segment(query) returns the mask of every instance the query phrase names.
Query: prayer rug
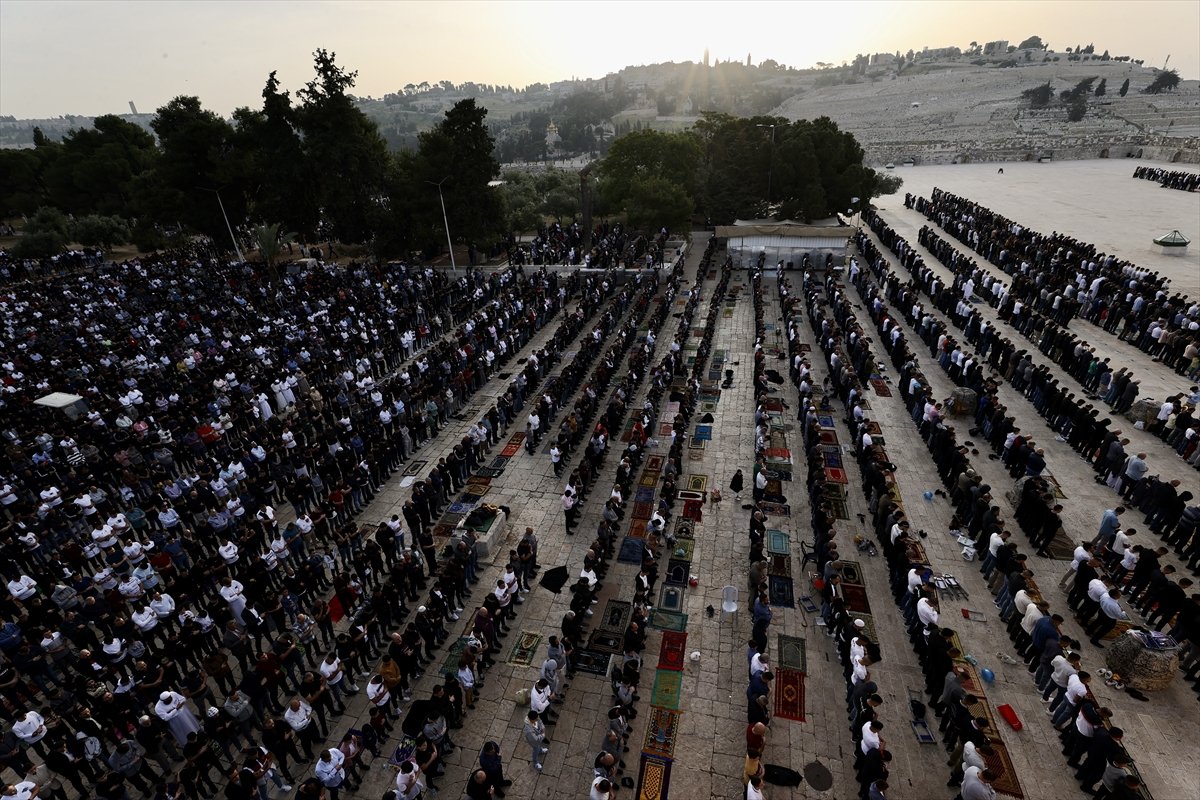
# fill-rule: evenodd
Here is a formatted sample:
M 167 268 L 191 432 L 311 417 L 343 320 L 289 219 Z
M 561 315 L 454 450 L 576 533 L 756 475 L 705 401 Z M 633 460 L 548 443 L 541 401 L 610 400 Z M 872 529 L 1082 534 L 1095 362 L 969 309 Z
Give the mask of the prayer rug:
M 766 514 L 776 516 L 790 516 L 790 506 L 785 504 L 763 502 L 760 509 Z
M 586 649 L 579 649 L 575 656 L 575 669 L 580 672 L 601 676 L 608 676 L 612 654 Z
M 779 667 L 776 671 L 775 700 L 775 716 L 801 722 L 805 722 L 805 673 L 797 670 Z
M 697 492 L 703 492 L 707 490 L 707 485 L 709 479 L 707 475 L 697 474 L 688 476 L 686 484 L 687 490 Z
M 676 739 L 681 716 L 681 712 L 665 708 L 651 707 L 649 711 L 642 751 L 645 754 L 669 758 L 673 757 Z
M 766 552 L 773 554 L 777 554 L 787 556 L 790 552 L 790 541 L 788 535 L 783 531 L 776 529 L 768 529 L 766 532 Z
M 859 562 L 841 559 L 842 566 L 840 572 L 843 582 L 852 584 L 863 585 L 864 583 L 862 577 L 861 566 Z
M 694 438 L 706 441 L 711 440 L 713 435 L 713 425 L 697 425 L 695 431 Z
M 685 663 L 687 632 L 680 632 L 670 631 L 663 633 L 658 666 L 658 670 L 668 670 L 683 671 Z
M 811 345 L 806 343 L 800 343 L 797 347 L 798 352 L 804 353 L 805 352 L 811 352 Z
M 865 410 L 872 410 L 872 407 L 869 401 L 864 397 L 859 397 L 859 405 Z
M 646 538 L 647 520 L 631 520 L 629 530 L 627 536 L 642 539 Z
M 456 527 L 465 518 L 466 514 L 446 513 L 442 515 L 439 521 L 440 523 Z
M 643 540 L 635 537 L 627 536 L 622 540 L 617 559 L 620 563 L 641 564 L 642 556 L 645 544 Z
M 677 498 L 686 502 L 692 501 L 699 502 L 704 501 L 705 497 L 704 492 L 688 489 L 682 490 L 677 493 Z
M 465 514 L 473 510 L 478 501 L 466 500 L 452 503 L 447 509 L 448 513 L 455 514 Z
M 635 502 L 631 514 L 631 518 L 637 520 L 649 520 L 653 512 L 653 505 L 649 502 Z
M 824 467 L 828 469 L 837 469 L 842 470 L 844 464 L 840 450 L 831 450 L 823 450 L 822 457 Z
M 695 450 L 704 450 L 706 447 L 706 440 L 696 439 L 698 438 L 694 438 L 689 441 L 688 449 Z
M 835 422 L 832 415 L 818 414 L 817 416 L 817 420 L 820 427 L 826 429 L 835 429 Z
M 690 520 L 680 518 L 676 520 L 675 529 L 675 534 L 678 539 L 694 539 L 694 523 Z
M 787 448 L 768 448 L 764 454 L 767 458 L 771 458 L 785 460 L 790 460 L 791 456 L 790 450 Z
M 690 562 L 680 561 L 673 559 L 669 559 L 665 576 L 664 577 L 664 583 L 679 586 L 686 586 L 690 573 Z
M 488 467 L 481 467 L 477 469 L 475 477 L 490 480 L 492 478 L 498 477 L 503 473 L 504 468 Z M 467 481 L 470 485 L 470 480 Z M 481 484 L 486 486 L 488 484 Z
M 781 412 L 784 410 L 783 401 L 777 397 L 770 397 L 762 399 L 761 403 L 764 410 L 770 412 Z
M 672 611 L 677 612 L 682 610 L 684 594 L 684 587 L 669 585 L 663 585 L 660 590 L 659 602 L 658 607 L 668 611 Z
M 692 521 L 701 522 L 703 515 L 702 502 L 694 500 L 686 500 L 680 516 Z
M 819 440 L 822 445 L 838 446 L 840 443 L 836 432 L 834 431 L 822 430 L 819 435 Z
M 681 631 L 686 630 L 688 619 L 688 615 L 684 613 L 657 608 L 652 611 L 648 621 L 648 626 L 661 630 Z
M 875 421 L 868 421 L 865 426 L 866 428 L 866 432 L 874 437 L 882 435 L 882 432 L 879 423 Z
M 487 487 L 468 485 L 463 488 L 463 496 L 470 495 L 483 496 L 487 491 Z
M 675 670 L 659 669 L 656 674 L 651 700 L 651 705 L 678 710 L 682 689 L 682 683 L 683 673 Z
M 870 613 L 870 607 L 864 585 L 858 584 L 851 584 L 843 582 L 841 586 L 845 600 L 847 610 L 852 613 Z
M 669 422 L 661 422 L 658 427 L 658 437 L 669 438 L 673 430 L 673 425 Z
M 768 478 L 767 484 L 764 490 L 764 495 L 782 495 L 782 488 L 781 481 L 777 479 Z
M 884 380 L 879 378 L 872 378 L 870 383 L 877 396 L 884 397 L 888 397 L 892 396 L 890 388 Z
M 620 437 L 621 442 L 628 442 L 631 440 L 633 427 L 636 421 L 632 418 L 627 421 Z
M 521 631 L 508 656 L 507 661 L 512 664 L 523 666 L 531 666 L 537 656 L 542 639 L 542 634 L 526 631 Z
M 648 470 L 643 472 L 639 480 L 639 486 L 644 487 L 655 487 L 658 482 L 659 474 Z
M 511 459 L 510 457 L 496 456 L 490 464 L 490 467 L 494 469 L 503 469 Z
M 725 307 L 722 313 L 722 317 L 727 319 L 733 317 L 733 307 Z
M 1043 473 L 1043 477 L 1053 486 L 1056 499 L 1067 499 L 1067 495 L 1063 491 L 1057 479 L 1052 475 Z
M 768 579 L 769 583 L 769 601 L 772 606 L 794 607 L 794 591 L 792 579 L 787 576 L 770 575 Z
M 662 469 L 665 463 L 664 457 L 659 455 L 652 455 L 647 458 L 646 462 L 645 471 L 661 472 Z
M 791 562 L 790 555 L 771 555 L 768 564 L 768 575 L 773 576 L 790 577 L 792 573 L 791 570 L 792 566 Z
M 598 629 L 623 634 L 629 623 L 632 612 L 632 604 L 627 601 L 613 599 L 607 601 L 604 612 L 597 622 Z
M 929 561 L 922 544 L 918 541 L 908 541 L 905 546 L 906 556 L 910 563 L 928 565 Z
M 851 518 L 845 501 L 840 499 L 829 499 L 828 501 L 831 509 L 835 517 L 841 520 L 848 520 Z
M 415 476 L 427 465 L 428 461 L 424 460 L 414 460 L 409 463 L 403 474 L 406 476 Z
M 1001 740 L 993 737 L 989 737 L 993 755 L 984 757 L 987 768 L 996 776 L 992 783 L 992 785 L 996 792 L 1017 798 L 1023 798 L 1024 794 L 1019 782 L 1015 768 L 1009 755 Z
M 587 648 L 593 650 L 613 654 L 621 654 L 623 651 L 623 634 L 605 630 L 597 630 L 592 632 L 588 642 Z
M 519 432 L 513 436 L 499 454 L 503 457 L 510 458 L 516 455 L 520 450 L 525 437 L 524 432 Z
M 710 402 L 706 401 L 701 403 L 700 406 L 701 410 L 707 413 L 711 413 L 717 411 L 717 404 L 714 402 Z
M 443 676 L 457 674 L 459 667 L 459 662 L 462 654 L 466 649 L 468 641 L 468 637 L 460 637 L 451 644 L 439 670 L 439 674 Z
M 434 537 L 441 538 L 450 536 L 454 529 L 450 525 L 438 523 L 433 526 L 431 532 Z
M 823 496 L 827 499 L 844 501 L 848 498 L 845 485 L 834 483 L 824 483 L 822 487 Z
M 693 461 L 702 462 L 704 459 L 704 453 L 701 451 L 689 450 L 688 455 L 688 460 Z
M 848 484 L 849 480 L 848 476 L 844 469 L 833 467 L 827 465 L 824 469 L 826 480 L 841 484 Z
M 638 487 L 634 494 L 633 500 L 637 503 L 649 503 L 653 502 L 655 494 L 654 489 L 649 487 Z
M 670 554 L 670 559 L 683 562 L 693 562 L 695 541 L 692 539 L 684 539 L 682 540 L 677 540 Z
M 806 672 L 806 641 L 802 638 L 790 636 L 778 633 L 778 651 L 776 655 L 776 662 L 779 667 L 794 670 L 801 672 Z
M 670 759 L 642 754 L 638 779 L 637 800 L 668 800 L 668 796 L 672 763 Z
M 486 475 L 480 474 L 484 468 L 480 468 L 480 472 L 467 478 L 466 485 L 472 485 L 489 486 L 492 478 Z

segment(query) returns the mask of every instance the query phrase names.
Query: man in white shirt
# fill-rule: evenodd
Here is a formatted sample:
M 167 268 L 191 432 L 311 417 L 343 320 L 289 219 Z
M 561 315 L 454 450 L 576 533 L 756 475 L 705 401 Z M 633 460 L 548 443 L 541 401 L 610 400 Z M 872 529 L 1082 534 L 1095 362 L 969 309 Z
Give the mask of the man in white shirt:
M 339 789 L 346 782 L 346 773 L 344 768 L 345 756 L 339 748 L 330 748 L 323 751 L 314 768 L 314 774 L 326 789 L 330 800 L 339 800 Z M 355 786 L 346 787 L 353 792 Z
M 34 596 L 38 590 L 38 585 L 36 581 L 27 575 L 22 575 L 17 579 L 7 581 L 7 588 L 14 599 L 19 600 L 25 600 Z
M 298 697 L 292 699 L 284 714 L 284 720 L 295 733 L 297 738 L 305 750 L 305 756 L 308 761 L 313 760 L 312 745 L 320 742 L 327 738 L 327 732 L 321 730 L 314 717 L 314 711 L 308 703 Z
M 12 724 L 12 732 L 25 744 L 31 746 L 35 745 L 45 737 L 47 732 L 43 717 L 37 712 L 30 710 Z

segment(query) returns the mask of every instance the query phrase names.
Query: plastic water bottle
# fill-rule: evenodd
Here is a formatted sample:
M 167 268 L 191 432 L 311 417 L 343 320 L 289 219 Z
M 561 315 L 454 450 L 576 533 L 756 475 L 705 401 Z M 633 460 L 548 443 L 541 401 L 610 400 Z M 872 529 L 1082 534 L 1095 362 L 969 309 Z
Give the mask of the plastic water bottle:
M 978 662 L 976 658 L 971 654 L 967 654 L 963 659 L 973 666 L 978 666 Z
M 1014 658 L 1008 654 L 1001 652 L 997 652 L 997 658 L 1004 663 L 1010 665 L 1015 665 L 1019 662 Z

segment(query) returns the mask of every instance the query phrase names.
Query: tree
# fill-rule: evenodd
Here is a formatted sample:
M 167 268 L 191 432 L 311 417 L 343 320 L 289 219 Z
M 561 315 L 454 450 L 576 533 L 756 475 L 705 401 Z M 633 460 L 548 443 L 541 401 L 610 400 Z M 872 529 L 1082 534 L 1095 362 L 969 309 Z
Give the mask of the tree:
M 655 230 L 664 225 L 669 229 L 685 229 L 689 224 L 694 205 L 692 197 L 679 185 L 661 176 L 642 174 L 633 178 L 629 185 L 624 206 L 629 224 L 636 230 Z
M 903 178 L 897 175 L 877 173 L 878 180 L 872 197 L 891 195 L 896 193 L 901 187 L 903 183 Z
M 1152 94 L 1158 94 L 1164 91 L 1174 91 L 1180 83 L 1180 77 L 1177 69 L 1170 69 L 1172 70 L 1158 71 L 1150 85 L 1143 89 L 1143 93 Z
M 1027 38 L 1018 45 L 1018 49 L 1045 49 L 1046 45 L 1041 40 L 1040 36 L 1035 35 Z
M 1087 106 L 1086 96 L 1081 94 L 1071 99 L 1067 116 L 1069 122 L 1077 122 L 1082 120 L 1086 114 Z
M 139 209 L 152 219 L 164 223 L 179 222 L 207 236 L 224 247 L 228 239 L 226 215 L 232 225 L 240 224 L 246 217 L 244 186 L 245 168 L 234 145 L 234 129 L 230 123 L 202 107 L 199 97 L 179 95 L 157 111 L 151 125 L 160 142 L 161 156 L 153 173 L 145 176 L 138 195 Z
M 1096 87 L 1093 94 L 1097 97 L 1102 97 L 1106 95 L 1106 84 L 1107 80 L 1106 78 L 1102 78 L 1099 83 Z
M 273 282 L 278 282 L 278 276 L 276 268 L 276 262 L 284 246 L 296 240 L 296 233 L 281 233 L 281 227 L 279 223 L 260 226 L 254 231 L 254 240 L 257 245 L 259 254 Z
M 108 252 L 114 245 L 128 243 L 131 238 L 130 228 L 126 220 L 116 216 L 88 215 L 74 219 L 70 227 L 72 240 L 86 246 L 101 247 Z
M 1124 98 L 1127 94 L 1129 89 L 1130 81 L 1128 77 L 1123 82 L 1119 90 L 1119 96 Z
M 1045 84 L 1041 84 L 1031 89 L 1024 90 L 1022 93 L 1023 98 L 1029 100 L 1031 107 L 1042 107 L 1048 104 L 1053 95 L 1053 93 L 1049 80 Z
M 634 194 L 634 183 L 640 178 L 660 178 L 677 187 L 689 198 L 694 198 L 701 153 L 696 137 L 690 133 L 667 133 L 650 130 L 629 133 L 615 141 L 600 166 L 599 171 L 601 191 L 612 207 L 617 209 L 624 208 Z M 659 192 L 658 184 L 648 183 L 638 188 L 642 199 Z
M 57 146 L 45 142 L 35 147 L 35 153 L 41 153 L 41 184 L 45 190 L 45 200 L 51 205 L 73 214 L 127 214 L 134 199 L 134 181 L 154 164 L 157 154 L 153 137 L 142 128 L 113 115 L 105 115 L 95 119 L 91 129 L 76 129 L 69 132 Z
M 49 207 L 43 207 L 29 220 L 13 249 L 13 256 L 19 259 L 37 259 L 51 257 L 64 251 L 68 242 L 70 225 L 67 216 L 57 209 Z
M 308 190 L 315 206 L 321 210 L 322 234 L 346 242 L 363 242 L 371 238 L 373 233 L 371 221 L 382 198 L 388 159 L 386 144 L 375 125 L 355 104 L 348 92 L 354 87 L 357 72 L 348 72 L 336 64 L 336 54 L 319 48 L 314 53 L 315 78 L 296 93 L 302 103 L 296 111 L 299 131 L 307 164 Z

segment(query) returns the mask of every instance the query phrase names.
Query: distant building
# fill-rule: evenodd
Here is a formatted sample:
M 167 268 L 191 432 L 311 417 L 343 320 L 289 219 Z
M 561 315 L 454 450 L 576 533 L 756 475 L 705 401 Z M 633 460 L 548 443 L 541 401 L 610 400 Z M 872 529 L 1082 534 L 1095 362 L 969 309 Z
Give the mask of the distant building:
M 924 59 L 933 60 L 955 57 L 961 55 L 961 49 L 957 47 L 930 48 L 924 47 L 919 56 Z
M 558 149 L 562 142 L 561 136 L 559 134 L 557 125 L 552 120 L 547 128 L 545 139 L 547 149 L 552 151 Z
M 708 48 L 707 47 L 704 49 L 703 60 L 703 65 L 707 68 L 710 64 L 710 57 Z
M 872 66 L 877 66 L 894 64 L 898 59 L 898 55 L 890 53 L 878 53 L 870 56 L 869 59 L 869 64 Z
M 1006 54 L 1008 50 L 1009 44 L 1009 40 L 999 40 L 985 43 L 983 47 L 983 55 L 997 55 Z

